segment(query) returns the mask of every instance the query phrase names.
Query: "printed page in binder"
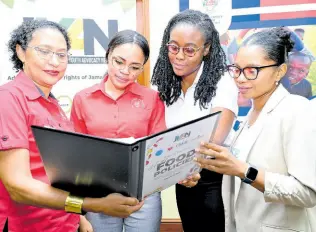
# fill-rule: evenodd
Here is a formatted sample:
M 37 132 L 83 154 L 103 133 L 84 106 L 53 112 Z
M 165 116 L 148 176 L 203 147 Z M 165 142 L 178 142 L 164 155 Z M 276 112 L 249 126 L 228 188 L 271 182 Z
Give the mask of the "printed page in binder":
M 200 171 L 199 166 L 192 160 L 196 155 L 195 149 L 199 147 L 201 141 L 209 141 L 217 125 L 218 114 L 194 123 L 179 128 L 159 136 L 159 135 L 146 141 L 143 182 L 143 187 L 142 196 L 145 197 L 155 192 L 160 191 L 169 187 L 184 179 L 194 173 Z

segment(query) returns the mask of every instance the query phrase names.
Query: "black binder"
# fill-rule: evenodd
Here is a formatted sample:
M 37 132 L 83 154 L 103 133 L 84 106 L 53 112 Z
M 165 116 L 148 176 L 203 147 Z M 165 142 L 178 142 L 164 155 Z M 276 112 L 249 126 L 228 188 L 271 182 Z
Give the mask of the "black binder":
M 162 190 L 176 183 L 190 174 L 188 170 L 192 173 L 196 171 L 200 171 L 197 165 L 193 162 L 194 150 L 199 144 L 200 140 L 210 139 L 216 127 L 220 112 L 218 112 L 188 122 L 153 135 L 130 142 L 119 141 L 103 138 L 51 128 L 41 127 L 33 125 L 32 130 L 44 164 L 45 169 L 52 186 L 68 191 L 78 196 L 89 197 L 102 197 L 114 192 L 129 196 L 135 197 L 140 200 L 154 192 Z M 175 144 L 174 148 L 166 148 L 167 144 Z M 165 147 L 163 148 L 162 143 L 164 143 Z

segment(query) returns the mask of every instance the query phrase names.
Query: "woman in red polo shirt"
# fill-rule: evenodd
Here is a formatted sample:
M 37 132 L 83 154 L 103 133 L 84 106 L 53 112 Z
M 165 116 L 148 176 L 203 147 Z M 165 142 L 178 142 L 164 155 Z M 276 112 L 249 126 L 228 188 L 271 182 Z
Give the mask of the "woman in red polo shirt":
M 55 231 L 70 232 L 77 231 L 79 224 L 79 214 L 84 211 L 103 213 L 113 216 L 125 217 L 142 207 L 143 203 L 138 203 L 137 199 L 124 197 L 119 194 L 112 194 L 102 198 L 81 198 L 70 195 L 70 193 L 51 187 L 48 179 L 38 150 L 30 127 L 31 125 L 46 126 L 68 130 L 73 130 L 73 126 L 67 118 L 54 97 L 51 93 L 51 89 L 64 75 L 67 65 L 70 46 L 69 38 L 64 28 L 54 22 L 33 20 L 25 22 L 12 32 L 9 44 L 9 49 L 14 67 L 19 72 L 14 80 L 0 87 L 0 143 L 0 227 L 9 217 L 9 231 L 16 232 L 29 232 L 40 231 L 51 232 Z M 84 231 L 93 231 L 88 228 Z
M 116 34 L 109 43 L 106 58 L 108 65 L 108 71 L 101 83 L 97 84 L 78 93 L 74 98 L 71 118 L 74 123 L 76 131 L 83 133 L 109 138 L 127 138 L 129 137 L 138 138 L 150 135 L 166 129 L 164 113 L 164 104 L 160 99 L 157 92 L 148 88 L 142 86 L 135 82 L 142 70 L 149 56 L 149 48 L 147 40 L 140 34 L 134 31 L 126 30 Z M 125 219 L 117 218 L 99 214 L 88 213 L 87 217 L 92 224 L 95 232 L 111 231 L 112 232 L 122 232 L 124 226 L 125 232 L 135 232 L 139 231 L 154 232 L 159 231 L 161 219 L 161 204 L 160 193 L 155 193 L 147 198 L 142 209 Z M 187 185 L 196 185 L 195 180 L 187 182 Z

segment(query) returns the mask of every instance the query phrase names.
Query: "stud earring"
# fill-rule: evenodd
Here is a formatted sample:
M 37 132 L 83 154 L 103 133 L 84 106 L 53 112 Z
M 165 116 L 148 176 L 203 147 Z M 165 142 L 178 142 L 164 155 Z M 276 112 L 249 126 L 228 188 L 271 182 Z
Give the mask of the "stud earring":
M 279 81 L 277 81 L 275 83 L 277 87 L 279 85 Z

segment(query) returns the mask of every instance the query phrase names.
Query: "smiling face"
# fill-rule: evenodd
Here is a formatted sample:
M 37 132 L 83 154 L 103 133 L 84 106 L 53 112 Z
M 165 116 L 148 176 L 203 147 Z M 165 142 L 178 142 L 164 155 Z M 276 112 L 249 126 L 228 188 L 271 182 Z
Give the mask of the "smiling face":
M 276 83 L 282 78 L 286 71 L 286 65 L 282 64 L 282 65 L 275 67 L 270 67 L 264 68 L 260 70 L 256 79 L 254 80 L 247 80 L 242 72 L 239 77 L 234 79 L 241 95 L 245 98 L 250 99 L 255 99 L 265 95 L 274 91 L 276 87 Z M 251 67 L 255 67 L 266 66 L 275 64 L 275 61 L 269 59 L 265 56 L 265 52 L 260 46 L 254 45 L 248 45 L 240 48 L 237 54 L 236 58 L 235 65 L 240 68 Z
M 289 57 L 289 63 L 288 70 L 287 74 L 286 74 L 292 85 L 293 85 L 297 84 L 308 76 L 311 63 L 310 58 L 307 56 L 300 55 L 298 56 L 294 54 Z
M 44 54 L 50 51 L 60 54 L 67 54 L 67 46 L 66 41 L 64 37 L 58 30 L 50 28 L 43 28 L 35 31 L 32 36 L 32 40 L 29 42 L 28 46 L 25 51 L 18 44 L 16 48 L 18 56 L 24 65 L 23 70 L 27 76 L 33 80 L 37 85 L 47 88 L 51 88 L 63 77 L 67 67 L 67 58 L 64 62 L 60 62 L 60 60 L 55 53 L 51 58 L 44 58 L 43 53 Z
M 134 83 L 138 76 L 142 72 L 142 67 L 145 61 L 145 57 L 143 52 L 141 48 L 136 44 L 131 43 L 127 43 L 118 46 L 114 48 L 112 52 L 109 54 L 108 63 L 108 73 L 109 79 L 108 79 L 117 90 L 125 90 L 126 87 L 132 83 Z
M 196 27 L 191 25 L 185 24 L 179 24 L 172 29 L 170 33 L 170 38 L 168 44 L 175 45 L 181 47 L 189 47 L 195 49 L 199 49 L 194 56 L 190 57 L 184 54 L 181 48 L 177 54 L 167 53 L 174 72 L 178 76 L 185 77 L 195 72 L 200 66 L 202 62 L 204 56 L 208 54 L 209 50 L 209 46 L 203 47 L 205 44 L 205 39 L 203 35 L 200 30 Z

